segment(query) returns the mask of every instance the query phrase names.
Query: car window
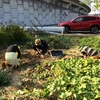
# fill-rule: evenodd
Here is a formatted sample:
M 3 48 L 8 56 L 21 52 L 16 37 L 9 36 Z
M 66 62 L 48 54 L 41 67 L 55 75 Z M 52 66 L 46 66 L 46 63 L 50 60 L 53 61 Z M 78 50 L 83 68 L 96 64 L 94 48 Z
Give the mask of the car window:
M 89 21 L 90 19 L 90 17 L 84 17 L 84 21 Z
M 84 17 L 84 21 L 91 21 L 97 19 L 94 17 Z
M 82 19 L 84 18 L 80 17 L 76 19 L 76 22 L 82 22 L 84 20 Z
M 90 17 L 90 20 L 95 20 L 97 18 L 93 17 Z

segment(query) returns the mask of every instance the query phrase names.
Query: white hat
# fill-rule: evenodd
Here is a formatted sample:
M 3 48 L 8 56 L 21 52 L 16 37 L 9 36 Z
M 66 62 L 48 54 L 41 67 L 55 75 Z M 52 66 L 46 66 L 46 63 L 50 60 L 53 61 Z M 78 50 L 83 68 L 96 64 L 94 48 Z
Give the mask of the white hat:
M 35 45 L 37 45 L 42 41 L 40 39 L 36 39 L 35 41 Z

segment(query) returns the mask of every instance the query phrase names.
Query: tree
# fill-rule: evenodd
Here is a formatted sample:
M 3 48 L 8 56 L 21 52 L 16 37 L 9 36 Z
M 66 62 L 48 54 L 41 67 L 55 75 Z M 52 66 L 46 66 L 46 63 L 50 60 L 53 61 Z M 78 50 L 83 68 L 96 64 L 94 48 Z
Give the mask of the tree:
M 81 4 L 82 2 L 90 6 L 92 2 L 93 3 L 95 4 L 93 6 L 95 10 L 99 10 L 100 12 L 100 0 L 81 0 Z
M 100 0 L 93 0 L 94 4 L 95 3 L 94 7 L 96 10 L 100 10 Z

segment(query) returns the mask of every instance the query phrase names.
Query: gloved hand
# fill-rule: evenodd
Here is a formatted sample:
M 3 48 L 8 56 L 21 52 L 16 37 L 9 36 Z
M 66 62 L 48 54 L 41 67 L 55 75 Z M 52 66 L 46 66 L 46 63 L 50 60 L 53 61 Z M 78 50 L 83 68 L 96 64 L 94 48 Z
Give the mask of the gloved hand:
M 40 58 L 44 58 L 44 55 L 42 54 L 40 54 Z

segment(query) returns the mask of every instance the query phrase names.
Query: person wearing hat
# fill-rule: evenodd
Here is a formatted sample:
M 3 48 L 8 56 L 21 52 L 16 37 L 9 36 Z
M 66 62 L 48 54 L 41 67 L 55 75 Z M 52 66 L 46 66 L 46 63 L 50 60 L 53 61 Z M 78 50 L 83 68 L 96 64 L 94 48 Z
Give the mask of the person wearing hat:
M 2 69 L 8 68 L 6 69 L 10 68 L 8 67 L 17 68 L 19 66 L 20 66 L 18 59 L 19 57 L 20 59 L 21 54 L 20 50 L 20 46 L 17 46 L 17 44 L 12 44 L 14 45 L 10 45 L 7 49 L 5 55 L 5 60 L 7 61 L 2 62 Z
M 85 59 L 86 58 L 90 58 L 88 57 L 97 58 L 98 60 L 99 56 L 99 52 L 93 49 L 88 46 L 83 46 L 79 48 L 79 50 Z
M 38 53 L 41 57 L 42 59 L 47 52 L 48 54 L 49 48 L 49 47 L 45 40 L 39 39 L 35 39 L 35 45 L 33 45 L 33 49 L 35 50 L 35 55 L 38 55 Z

